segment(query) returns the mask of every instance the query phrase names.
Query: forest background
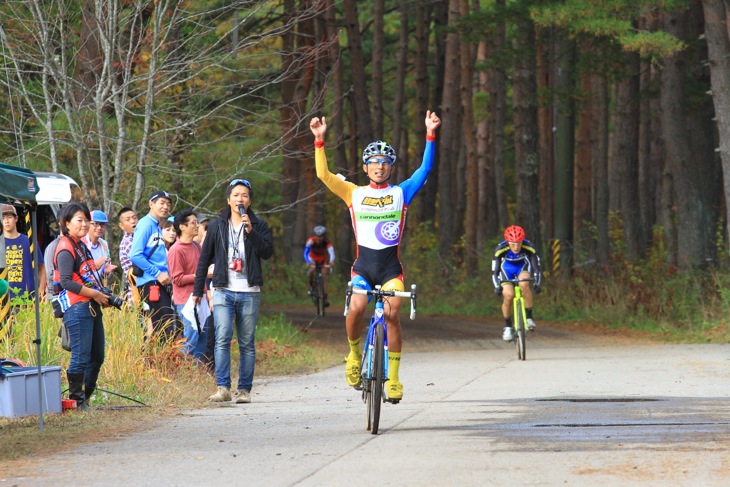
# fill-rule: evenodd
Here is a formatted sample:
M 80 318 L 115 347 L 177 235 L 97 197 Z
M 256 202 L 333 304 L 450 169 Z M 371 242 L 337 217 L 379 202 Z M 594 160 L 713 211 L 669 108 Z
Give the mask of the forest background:
M 730 158 L 730 47 L 727 4 L 722 0 L 399 0 L 290 0 L 274 1 L 142 0 L 7 1 L 0 3 L 0 160 L 39 171 L 62 172 L 78 180 L 84 201 L 113 217 L 122 206 L 132 206 L 145 215 L 149 193 L 162 188 L 173 195 L 173 213 L 187 207 L 212 216 L 225 206 L 225 185 L 236 176 L 248 179 L 254 186 L 254 209 L 271 224 L 275 237 L 274 280 L 294 292 L 290 268 L 300 264 L 302 246 L 314 225 L 325 224 L 338 252 L 338 269 L 344 276 L 355 255 L 348 211 L 314 176 L 313 139 L 307 125 L 312 116 L 326 116 L 330 127 L 326 146 L 331 170 L 364 185 L 360 153 L 370 141 L 386 138 L 399 154 L 393 184 L 405 180 L 420 163 L 425 140 L 424 115 L 429 108 L 441 117 L 434 171 L 409 210 L 404 246 L 406 271 L 449 309 L 474 312 L 489 290 L 491 251 L 507 225 L 520 224 L 539 249 L 548 278 L 548 293 L 540 297 L 543 317 L 592 317 L 609 323 L 658 324 L 667 333 L 687 328 L 703 339 L 716 339 L 727 332 L 728 205 Z M 118 228 L 109 226 L 109 241 L 119 242 Z

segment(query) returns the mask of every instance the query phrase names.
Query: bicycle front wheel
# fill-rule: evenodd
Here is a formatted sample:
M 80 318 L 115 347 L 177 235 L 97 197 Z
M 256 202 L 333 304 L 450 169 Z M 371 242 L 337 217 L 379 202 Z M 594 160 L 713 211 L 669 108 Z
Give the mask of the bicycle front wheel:
M 325 295 L 324 280 L 321 275 L 318 275 L 316 291 L 317 295 L 317 314 L 320 316 L 325 316 Z
M 517 304 L 516 308 L 515 325 L 517 336 L 516 344 L 518 359 L 523 361 L 526 360 L 526 336 L 525 329 L 524 308 L 521 299 Z
M 370 402 L 368 405 L 369 409 L 369 423 L 371 434 L 378 434 L 380 411 L 382 403 L 384 378 L 384 323 L 377 323 L 375 333 L 375 347 L 373 355 L 372 378 L 370 383 L 371 391 L 369 396 Z

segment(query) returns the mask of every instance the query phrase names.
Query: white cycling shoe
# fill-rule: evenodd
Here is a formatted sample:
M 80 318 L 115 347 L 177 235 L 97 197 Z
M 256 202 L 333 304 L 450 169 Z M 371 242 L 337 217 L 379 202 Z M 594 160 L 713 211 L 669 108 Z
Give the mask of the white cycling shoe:
M 527 321 L 527 327 L 528 331 L 534 331 L 536 328 L 536 324 L 532 318 L 528 318 Z
M 505 327 L 503 331 L 503 333 L 502 337 L 504 341 L 511 342 L 513 339 L 513 328 L 511 327 Z

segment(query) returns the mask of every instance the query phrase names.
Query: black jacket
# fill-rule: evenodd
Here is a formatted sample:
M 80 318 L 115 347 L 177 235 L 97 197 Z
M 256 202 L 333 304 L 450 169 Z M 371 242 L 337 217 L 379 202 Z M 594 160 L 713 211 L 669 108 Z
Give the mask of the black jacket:
M 200 259 L 196 271 L 193 294 L 197 297 L 202 297 L 204 293 L 204 286 L 208 268 L 210 264 L 215 264 L 212 281 L 213 287 L 219 288 L 228 286 L 228 269 L 229 221 L 232 209 L 228 208 L 220 214 L 218 218 L 210 222 L 207 234 L 202 247 Z M 262 286 L 264 282 L 261 264 L 261 259 L 269 259 L 273 254 L 273 248 L 270 228 L 266 222 L 255 215 L 250 208 L 246 211 L 252 225 L 252 231 L 245 234 L 245 240 L 244 247 L 247 279 L 250 286 Z

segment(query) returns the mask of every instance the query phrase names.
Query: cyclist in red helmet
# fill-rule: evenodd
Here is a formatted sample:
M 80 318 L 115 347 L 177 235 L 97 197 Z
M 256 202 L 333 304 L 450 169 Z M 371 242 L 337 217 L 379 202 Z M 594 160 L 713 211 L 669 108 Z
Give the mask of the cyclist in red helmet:
M 505 321 L 503 336 L 504 341 L 512 341 L 513 337 L 512 308 L 512 301 L 515 295 L 513 284 L 504 281 L 520 278 L 527 278 L 534 277 L 534 290 L 537 295 L 541 289 L 541 283 L 540 260 L 536 250 L 529 240 L 525 239 L 525 232 L 521 227 L 514 225 L 506 228 L 504 235 L 505 240 L 496 246 L 492 263 L 493 281 L 495 289 L 495 294 L 503 296 L 502 310 Z M 530 331 L 535 330 L 536 326 L 532 316 L 533 308 L 533 295 L 529 282 L 524 282 L 519 284 L 525 301 L 525 309 L 527 317 L 527 326 Z

